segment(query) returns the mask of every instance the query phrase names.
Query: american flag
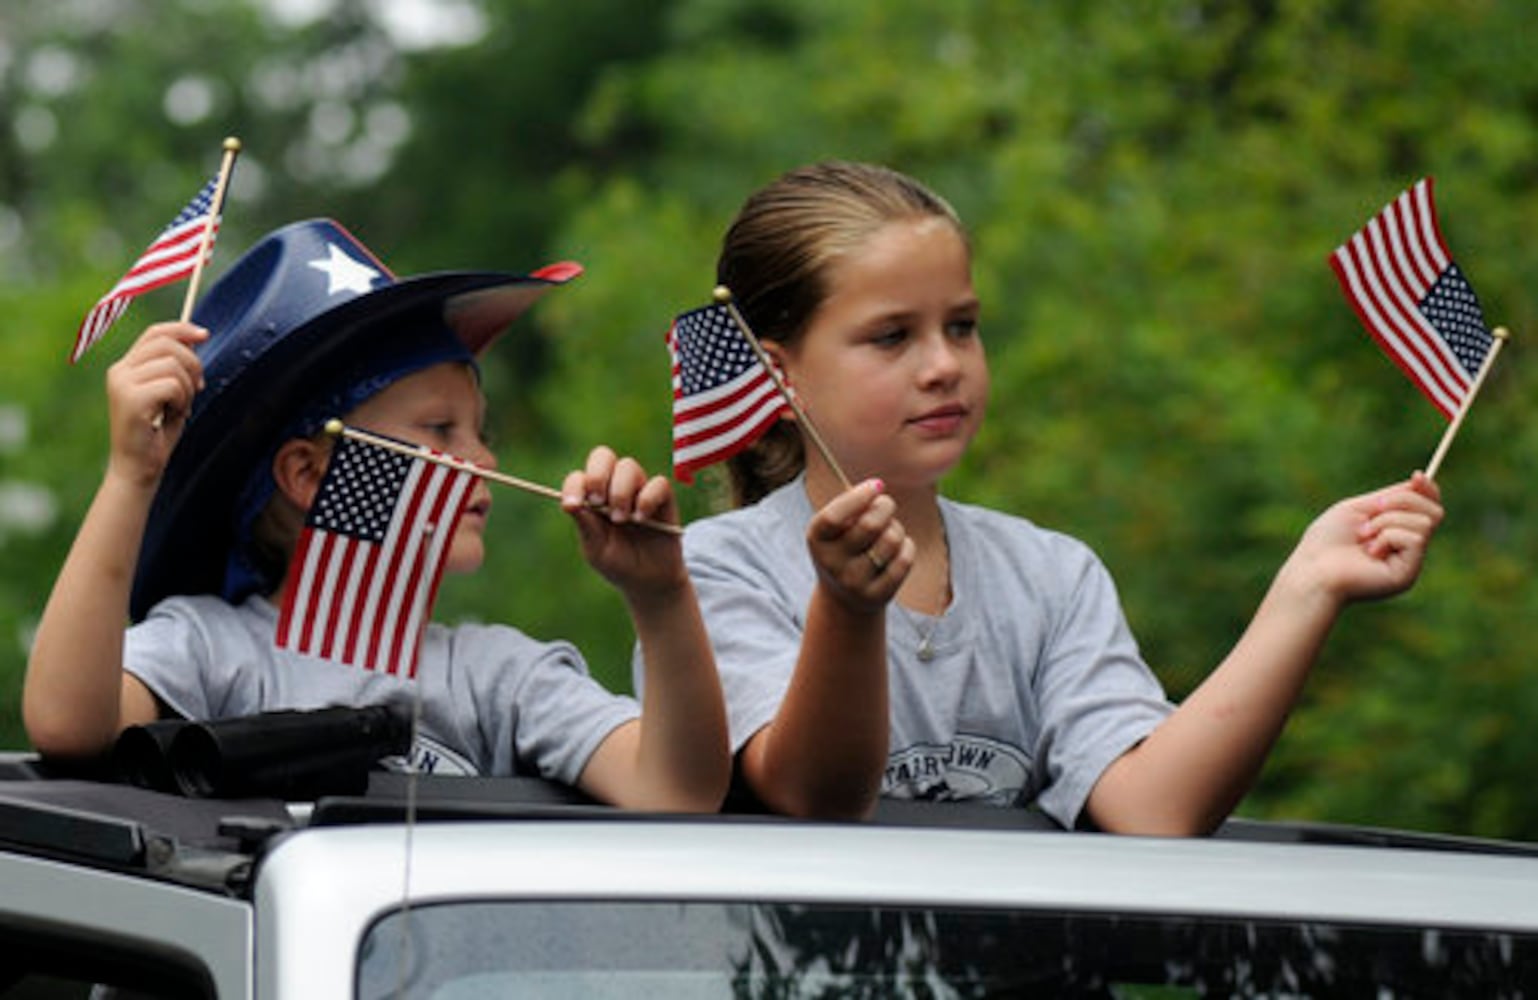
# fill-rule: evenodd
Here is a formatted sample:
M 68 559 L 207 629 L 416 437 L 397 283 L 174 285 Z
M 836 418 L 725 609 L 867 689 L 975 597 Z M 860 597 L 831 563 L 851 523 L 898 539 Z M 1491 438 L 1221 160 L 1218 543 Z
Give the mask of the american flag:
M 673 447 L 674 476 L 685 483 L 691 482 L 695 470 L 726 459 L 748 446 L 790 408 L 775 381 L 760 361 L 727 307 L 722 304 L 712 304 L 677 316 L 668 333 L 667 341 L 672 361 L 672 380 L 674 400 Z
M 1433 198 L 1433 180 L 1428 177 L 1415 183 L 1330 256 L 1330 264 L 1358 317 L 1372 336 L 1442 413 L 1452 420 L 1465 403 L 1493 341 L 1474 290 L 1452 258 L 1439 229 Z
M 198 251 L 218 186 L 218 177 L 216 173 L 139 257 L 124 275 L 89 311 L 80 325 L 70 359 L 73 364 L 121 317 L 135 297 L 191 275 L 197 263 Z M 205 261 L 212 249 L 219 222 L 217 215 L 204 254 Z
M 344 437 L 339 439 L 291 561 L 276 637 L 277 647 L 414 679 L 421 637 L 430 616 L 445 558 L 474 480 L 474 473 Z

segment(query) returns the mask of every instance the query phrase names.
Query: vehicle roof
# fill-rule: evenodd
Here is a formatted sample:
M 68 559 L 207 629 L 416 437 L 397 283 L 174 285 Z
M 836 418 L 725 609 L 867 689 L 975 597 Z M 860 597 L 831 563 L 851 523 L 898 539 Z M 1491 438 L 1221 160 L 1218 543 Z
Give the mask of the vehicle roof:
M 445 899 L 537 898 L 761 900 L 1015 907 L 1339 920 L 1538 930 L 1538 857 L 1203 838 L 1148 838 L 1041 831 L 972 830 L 792 822 L 750 823 L 728 819 L 690 822 L 651 818 L 607 823 L 553 818 L 512 822 L 449 822 L 418 826 L 408 838 L 400 825 L 315 828 L 280 838 L 265 859 L 257 894 L 280 889 L 293 904 L 325 908 L 325 899 L 346 898 L 349 908 L 371 899 L 382 910 L 398 905 L 405 883 L 380 873 L 405 873 L 405 852 L 410 849 L 410 893 L 413 904 Z
M 256 937 L 271 947 L 258 955 L 257 980 L 299 993 L 322 986 L 345 992 L 347 973 L 325 954 L 338 941 L 360 941 L 374 923 L 408 905 L 414 910 L 442 903 L 667 902 L 846 904 L 857 908 L 923 906 L 1123 917 L 1150 915 L 1382 926 L 1538 934 L 1538 856 L 1249 839 L 1128 837 L 1043 830 L 962 829 L 855 823 L 815 823 L 736 816 L 691 819 L 628 816 L 606 821 L 549 814 L 517 820 L 435 821 L 406 828 L 398 823 L 312 827 L 277 837 L 263 858 L 255 885 Z
M 812 822 L 765 815 L 664 816 L 632 813 L 592 804 L 569 790 L 528 779 L 406 778 L 381 773 L 362 796 L 322 798 L 310 806 L 267 800 L 199 800 L 127 786 L 79 780 L 0 780 L 0 872 L 9 891 L 0 918 L 98 924 L 101 933 L 198 954 L 229 953 L 216 969 L 233 986 L 258 981 L 267 996 L 346 995 L 353 962 L 337 943 L 360 941 L 374 923 L 392 912 L 450 901 L 762 902 L 892 907 L 919 906 L 1126 917 L 1148 915 L 1538 934 L 1538 845 L 1354 827 L 1229 821 L 1213 838 L 1149 838 L 1060 831 L 1039 813 L 955 804 L 884 802 L 868 823 Z M 230 953 L 259 940 L 254 969 Z M 138 917 L 145 906 L 169 916 L 158 924 Z M 81 915 L 83 898 L 97 901 Z
M 648 817 L 600 805 L 572 789 L 534 778 L 409 777 L 381 771 L 370 777 L 365 795 L 324 796 L 313 803 L 259 799 L 190 798 L 108 781 L 60 777 L 15 768 L 13 761 L 0 761 L 0 845 L 17 850 L 75 854 L 79 860 L 136 869 L 150 856 L 161 856 L 178 847 L 250 856 L 267 837 L 293 827 L 398 824 L 409 815 L 426 825 L 449 821 L 539 820 L 554 818 L 634 823 Z M 1387 848 L 1468 855 L 1538 857 L 1538 844 L 1355 825 L 1230 819 L 1210 838 L 1196 838 L 1189 842 L 1242 841 Z M 959 831 L 1062 832 L 1052 821 L 1037 811 L 970 804 L 881 800 L 871 822 L 825 823 L 758 814 L 664 817 L 671 823 L 765 824 L 826 829 L 842 827 L 904 827 Z
M 949 804 L 884 802 L 872 823 L 810 822 L 763 815 L 664 816 L 630 813 L 592 804 L 572 792 L 530 779 L 419 779 L 380 774 L 364 796 L 325 798 L 310 808 L 269 800 L 197 800 L 97 781 L 0 781 L 0 850 L 62 860 L 230 896 L 257 896 L 268 890 L 294 900 L 319 892 L 398 905 L 404 882 L 379 873 L 402 871 L 407 843 L 411 845 L 411 899 L 466 897 L 705 898 L 1029 906 L 1284 917 L 1291 915 L 1538 931 L 1538 845 L 1358 827 L 1232 820 L 1210 838 L 1141 838 L 1060 831 L 1037 812 Z

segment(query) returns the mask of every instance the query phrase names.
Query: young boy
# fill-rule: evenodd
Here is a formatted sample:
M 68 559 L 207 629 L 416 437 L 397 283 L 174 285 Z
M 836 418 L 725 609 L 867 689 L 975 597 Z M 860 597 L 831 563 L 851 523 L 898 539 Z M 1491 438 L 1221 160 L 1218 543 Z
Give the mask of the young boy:
M 508 626 L 429 626 L 423 636 L 416 680 L 276 648 L 274 638 L 287 566 L 332 451 L 321 426 L 331 417 L 490 467 L 495 460 L 481 439 L 484 405 L 474 359 L 540 294 L 581 271 L 562 264 L 528 276 L 452 271 L 398 280 L 359 242 L 333 221 L 311 220 L 280 229 L 259 242 L 207 293 L 190 322 L 150 326 L 107 376 L 112 451 L 104 477 L 49 598 L 30 657 L 23 698 L 24 721 L 35 747 L 46 756 L 81 757 L 104 752 L 124 727 L 169 715 L 206 720 L 287 708 L 422 702 L 414 764 L 439 773 L 540 774 L 617 805 L 648 809 L 715 810 L 724 794 L 729 768 L 720 685 L 677 537 L 629 522 L 644 519 L 677 522 L 669 483 L 601 446 L 563 484 L 563 506 L 577 523 L 584 555 L 624 596 L 650 671 L 643 705 L 602 689 L 570 643 L 537 641 Z M 480 566 L 490 492 L 478 481 L 450 542 L 445 571 L 471 572 Z

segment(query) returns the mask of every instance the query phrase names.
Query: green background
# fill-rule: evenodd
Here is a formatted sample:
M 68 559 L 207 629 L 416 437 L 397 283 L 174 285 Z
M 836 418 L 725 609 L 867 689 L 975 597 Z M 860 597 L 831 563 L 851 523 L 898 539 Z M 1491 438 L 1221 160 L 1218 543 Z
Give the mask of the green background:
M 496 451 L 505 471 L 553 484 L 599 440 L 667 468 L 671 409 L 663 334 L 673 315 L 708 299 L 718 236 L 745 194 L 794 164 L 829 156 L 883 161 L 921 177 L 950 198 L 970 224 L 994 385 L 989 422 L 946 492 L 1020 514 L 1088 541 L 1111 567 L 1146 655 L 1175 697 L 1187 692 L 1227 653 L 1301 529 L 1328 503 L 1402 477 L 1428 461 L 1446 423 L 1361 329 L 1325 264 L 1329 252 L 1416 178 L 1435 174 L 1443 232 L 1492 318 L 1515 333 L 1441 470 L 1448 515 L 1419 584 L 1408 596 L 1348 610 L 1244 813 L 1538 839 L 1535 538 L 1529 486 L 1538 461 L 1531 364 L 1538 97 L 1530 7 L 1518 2 L 1069 2 L 869 0 L 483 0 L 385 3 L 216 0 L 59 2 L 0 7 L 0 745 L 24 746 L 17 713 L 26 644 L 105 458 L 104 370 L 145 324 L 177 314 L 182 286 L 146 296 L 79 366 L 66 360 L 79 317 L 214 168 L 226 134 L 245 142 L 211 275 L 269 228 L 315 214 L 339 218 L 400 274 L 461 267 L 527 270 L 557 259 L 581 260 L 587 275 L 545 299 L 498 348 L 487 374 Z M 508 620 L 539 636 L 575 639 L 606 684 L 628 689 L 629 626 L 617 596 L 581 563 L 569 523 L 549 502 L 512 493 L 499 497 L 486 570 L 445 584 L 438 617 Z M 682 491 L 690 518 L 710 511 L 710 483 Z

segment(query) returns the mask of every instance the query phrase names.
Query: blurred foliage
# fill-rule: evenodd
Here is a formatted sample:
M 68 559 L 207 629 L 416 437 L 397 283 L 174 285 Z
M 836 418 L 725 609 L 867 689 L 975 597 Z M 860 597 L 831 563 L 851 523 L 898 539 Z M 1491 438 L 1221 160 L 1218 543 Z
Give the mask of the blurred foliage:
M 179 308 L 174 289 L 141 303 L 79 367 L 64 362 L 78 317 L 213 166 L 226 133 L 246 142 L 214 271 L 262 231 L 303 215 L 337 216 L 402 273 L 457 267 L 524 269 L 568 257 L 588 267 L 580 282 L 547 298 L 498 351 L 486 374 L 503 468 L 553 483 L 598 440 L 667 467 L 669 394 L 662 336 L 670 317 L 709 296 L 716 240 L 745 194 L 790 166 L 826 156 L 880 160 L 920 176 L 953 201 L 972 229 L 994 384 L 989 423 L 946 490 L 1085 538 L 1110 564 L 1147 657 L 1178 698 L 1226 655 L 1303 526 L 1326 504 L 1399 478 L 1427 461 L 1446 425 L 1357 325 L 1324 261 L 1331 250 L 1419 175 L 1437 175 L 1443 231 L 1493 319 L 1516 332 L 1442 469 L 1448 516 L 1418 587 L 1397 600 L 1347 611 L 1245 812 L 1538 839 L 1538 793 L 1525 778 L 1537 751 L 1538 682 L 1525 674 L 1538 640 L 1535 527 L 1522 512 L 1538 438 L 1519 401 L 1534 394 L 1526 341 L 1536 326 L 1524 236 L 1538 224 L 1538 75 L 1526 51 L 1530 15 L 1523 5 L 1485 0 L 1013 3 L 1006 0 L 673 0 L 645 5 L 596 0 L 464 0 L 483 29 L 465 44 L 426 46 L 380 20 L 376 4 L 336 1 L 320 19 L 285 22 L 253 0 L 63 0 L 0 11 L 0 532 L 0 743 L 21 742 L 14 716 L 28 633 L 98 476 L 105 443 L 101 376 L 140 325 Z M 628 688 L 629 629 L 618 597 L 582 564 L 565 518 L 538 499 L 500 495 L 486 570 L 446 584 L 439 616 L 510 620 L 535 634 L 575 638 L 607 684 Z M 710 510 L 710 484 L 683 491 L 690 517 Z

